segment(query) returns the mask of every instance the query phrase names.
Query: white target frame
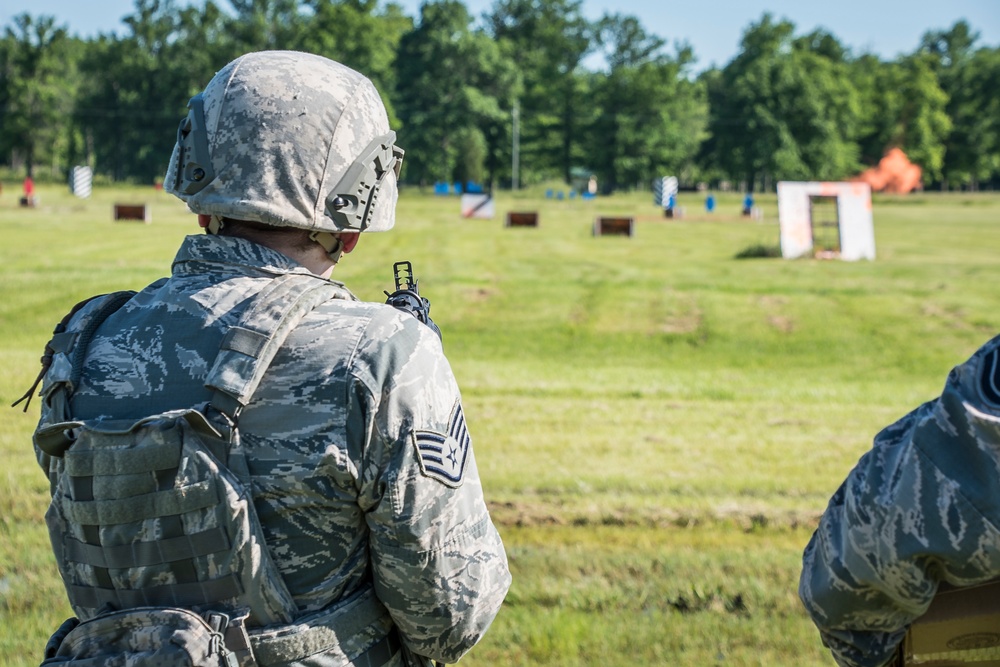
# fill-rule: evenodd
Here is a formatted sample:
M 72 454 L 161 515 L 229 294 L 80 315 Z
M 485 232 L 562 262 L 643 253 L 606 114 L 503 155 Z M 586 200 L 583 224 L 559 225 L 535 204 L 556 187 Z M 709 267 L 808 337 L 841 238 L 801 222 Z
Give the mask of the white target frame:
M 777 185 L 780 238 L 782 256 L 788 260 L 813 254 L 813 226 L 810 201 L 811 197 L 836 198 L 840 240 L 839 259 L 850 261 L 875 260 L 875 243 L 870 184 L 860 182 L 803 182 L 781 181 Z

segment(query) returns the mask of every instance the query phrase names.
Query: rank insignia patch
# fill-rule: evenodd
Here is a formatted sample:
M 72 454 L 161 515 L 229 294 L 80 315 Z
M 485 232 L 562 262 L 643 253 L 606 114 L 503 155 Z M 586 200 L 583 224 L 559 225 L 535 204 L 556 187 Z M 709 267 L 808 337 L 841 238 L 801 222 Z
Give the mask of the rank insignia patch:
M 448 432 L 444 434 L 435 431 L 415 430 L 415 442 L 419 461 L 424 474 L 452 487 L 460 486 L 471 445 L 471 438 L 467 430 L 463 412 L 460 404 L 456 404 L 449 421 Z

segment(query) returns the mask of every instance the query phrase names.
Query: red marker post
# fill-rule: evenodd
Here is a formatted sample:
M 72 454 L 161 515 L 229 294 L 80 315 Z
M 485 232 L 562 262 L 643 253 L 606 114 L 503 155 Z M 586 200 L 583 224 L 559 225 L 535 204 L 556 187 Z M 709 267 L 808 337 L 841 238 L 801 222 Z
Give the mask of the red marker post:
M 29 176 L 24 179 L 23 186 L 23 190 L 24 194 L 20 201 L 22 207 L 35 207 L 34 184 L 30 176 Z

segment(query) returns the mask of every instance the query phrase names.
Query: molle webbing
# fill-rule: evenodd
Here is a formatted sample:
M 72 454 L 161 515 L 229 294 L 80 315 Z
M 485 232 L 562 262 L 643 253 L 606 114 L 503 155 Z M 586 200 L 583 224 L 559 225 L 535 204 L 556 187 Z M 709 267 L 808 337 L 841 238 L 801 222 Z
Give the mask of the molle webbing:
M 83 565 L 93 576 L 75 583 L 67 580 L 67 591 L 74 606 L 96 609 L 108 604 L 117 609 L 156 605 L 190 606 L 237 598 L 244 590 L 235 574 L 220 568 L 209 578 L 211 556 L 224 560 L 234 543 L 216 507 L 227 500 L 220 481 L 203 472 L 200 478 L 178 477 L 186 442 L 192 431 L 187 420 L 175 413 L 174 420 L 143 422 L 129 430 L 89 430 L 88 437 L 64 453 L 61 490 L 58 499 L 61 516 L 77 531 L 62 534 L 60 561 L 76 569 Z M 144 585 L 130 589 L 114 585 L 111 571 L 150 569 Z M 102 527 L 113 534 L 123 526 L 132 526 L 124 533 L 128 541 L 115 543 L 124 537 L 102 539 Z M 215 516 L 216 525 L 197 530 L 185 529 L 184 515 L 192 527 Z M 138 535 L 156 535 L 152 540 Z
M 179 583 L 159 586 L 146 587 L 135 590 L 127 590 L 86 586 L 67 585 L 67 591 L 76 605 L 91 608 L 99 608 L 108 603 L 116 609 L 125 609 L 146 606 L 170 606 L 183 608 L 200 604 L 205 604 L 204 600 L 228 600 L 239 596 L 244 591 L 237 576 L 230 574 L 217 579 L 183 584 Z
M 110 568 L 145 567 L 178 561 L 228 550 L 232 545 L 226 530 L 216 527 L 192 534 L 152 541 L 132 543 L 118 546 L 102 546 L 90 544 L 68 537 L 64 543 L 66 558 L 73 562 L 84 563 L 97 567 Z
M 151 448 L 131 448 L 127 450 L 90 450 L 77 452 L 71 449 L 64 456 L 66 474 L 77 477 L 99 474 L 110 475 L 122 475 L 176 469 L 180 462 L 181 451 L 175 449 Z
M 131 495 L 122 500 L 109 499 L 105 500 L 69 500 L 65 502 L 67 518 L 74 523 L 82 525 L 106 526 L 130 523 L 144 520 L 183 514 L 213 507 L 226 499 L 220 497 L 216 485 L 210 479 L 193 485 L 186 486 L 180 494 L 174 488 L 151 493 Z
M 204 411 L 205 406 L 173 411 L 128 422 L 109 420 L 74 421 L 65 409 L 61 423 L 44 426 L 36 434 L 36 445 L 60 460 L 59 482 L 47 520 L 71 603 L 82 619 L 108 604 L 117 609 L 150 606 L 249 608 L 253 622 L 263 625 L 286 623 L 297 615 L 297 609 L 267 551 L 249 491 L 245 455 L 235 428 L 241 410 L 247 405 L 278 350 L 303 317 L 317 305 L 338 295 L 338 288 L 331 282 L 303 274 L 284 274 L 268 282 L 226 336 L 204 384 L 215 393 L 211 404 L 221 415 Z M 125 301 L 115 297 L 102 304 L 98 313 L 59 337 L 55 344 L 72 362 L 71 379 L 54 392 L 65 407 L 81 377 L 89 343 L 102 321 Z

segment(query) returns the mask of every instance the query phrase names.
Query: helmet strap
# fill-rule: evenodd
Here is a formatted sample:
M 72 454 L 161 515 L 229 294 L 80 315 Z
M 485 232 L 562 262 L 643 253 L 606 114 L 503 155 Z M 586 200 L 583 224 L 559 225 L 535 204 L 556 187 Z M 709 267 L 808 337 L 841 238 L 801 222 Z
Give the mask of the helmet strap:
M 211 235 L 216 235 L 225 227 L 222 216 L 216 215 L 211 215 L 206 228 L 206 232 Z
M 321 245 L 327 253 L 328 256 L 334 264 L 338 263 L 343 251 L 344 245 L 341 239 L 333 233 L 324 231 L 315 231 L 309 234 L 310 239 Z

